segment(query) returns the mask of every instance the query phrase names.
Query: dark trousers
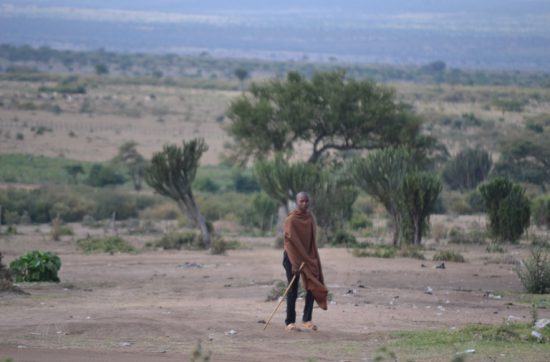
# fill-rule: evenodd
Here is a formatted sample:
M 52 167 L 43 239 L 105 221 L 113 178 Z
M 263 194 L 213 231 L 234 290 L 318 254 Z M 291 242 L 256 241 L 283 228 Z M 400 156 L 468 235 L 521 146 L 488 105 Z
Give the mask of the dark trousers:
M 287 295 L 287 315 L 285 321 L 286 325 L 296 322 L 296 313 L 295 306 L 298 295 L 299 275 L 298 275 L 295 280 Z M 311 291 L 307 291 L 305 300 L 305 304 L 303 314 L 302 322 L 307 322 L 312 320 L 312 315 L 314 300 L 313 296 Z M 287 254 L 285 250 L 283 257 L 283 265 L 285 269 L 288 283 L 292 280 L 293 275 L 292 270 L 292 266 Z

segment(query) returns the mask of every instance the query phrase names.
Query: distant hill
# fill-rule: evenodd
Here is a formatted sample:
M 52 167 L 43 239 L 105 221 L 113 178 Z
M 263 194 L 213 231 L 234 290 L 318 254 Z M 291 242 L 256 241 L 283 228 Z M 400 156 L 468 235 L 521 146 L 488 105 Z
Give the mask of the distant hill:
M 39 46 L 45 45 L 62 49 L 94 50 L 100 48 L 117 51 L 161 53 L 196 54 L 206 51 L 213 55 L 271 59 L 307 59 L 319 61 L 368 63 L 423 64 L 438 60 L 444 61 L 451 66 L 467 68 L 516 69 L 550 70 L 550 0 L 393 0 L 377 1 L 343 0 L 339 1 L 317 0 L 283 0 L 267 2 L 252 0 L 158 0 L 154 2 L 143 0 L 24 0 L 12 1 L 0 0 L 0 43 Z

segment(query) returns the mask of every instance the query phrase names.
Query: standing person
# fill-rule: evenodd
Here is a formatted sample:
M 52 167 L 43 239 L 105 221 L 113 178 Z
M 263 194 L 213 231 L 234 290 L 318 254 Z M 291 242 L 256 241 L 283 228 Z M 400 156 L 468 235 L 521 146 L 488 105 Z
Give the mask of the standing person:
M 294 275 L 298 273 L 301 262 L 305 263 L 301 273 L 306 294 L 302 323 L 303 328 L 316 331 L 318 327 L 312 323 L 312 315 L 314 300 L 322 310 L 327 310 L 327 297 L 328 291 L 325 286 L 321 265 L 315 238 L 315 222 L 309 210 L 309 197 L 307 193 L 299 192 L 296 198 L 297 208 L 289 214 L 284 224 L 284 248 L 283 263 L 289 284 Z M 296 316 L 295 305 L 298 294 L 299 274 L 296 279 L 287 295 L 287 313 L 285 322 L 287 331 L 298 331 L 301 329 L 296 324 Z

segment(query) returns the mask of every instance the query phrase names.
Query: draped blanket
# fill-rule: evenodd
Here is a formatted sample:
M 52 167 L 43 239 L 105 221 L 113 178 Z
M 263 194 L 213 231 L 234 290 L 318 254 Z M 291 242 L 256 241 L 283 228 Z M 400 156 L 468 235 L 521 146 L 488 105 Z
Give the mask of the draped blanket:
M 284 247 L 287 254 L 292 265 L 293 271 L 297 271 L 302 262 L 306 262 L 301 273 L 305 289 L 312 292 L 312 294 L 319 307 L 326 311 L 327 307 L 327 299 L 328 291 L 324 284 L 324 278 L 315 238 L 315 225 L 313 217 L 310 212 L 296 209 L 288 215 L 285 222 L 284 233 Z

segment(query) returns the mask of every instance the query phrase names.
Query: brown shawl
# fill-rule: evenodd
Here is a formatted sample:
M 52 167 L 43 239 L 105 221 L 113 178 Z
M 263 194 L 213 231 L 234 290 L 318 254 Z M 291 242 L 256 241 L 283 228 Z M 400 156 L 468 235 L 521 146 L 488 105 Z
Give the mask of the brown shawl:
M 284 247 L 294 270 L 298 270 L 302 262 L 306 263 L 301 273 L 305 289 L 312 292 L 313 296 L 319 307 L 325 310 L 327 309 L 327 299 L 328 291 L 324 284 L 324 280 L 315 238 L 315 226 L 313 218 L 310 212 L 305 212 L 295 209 L 288 216 L 285 222 L 284 231 Z

